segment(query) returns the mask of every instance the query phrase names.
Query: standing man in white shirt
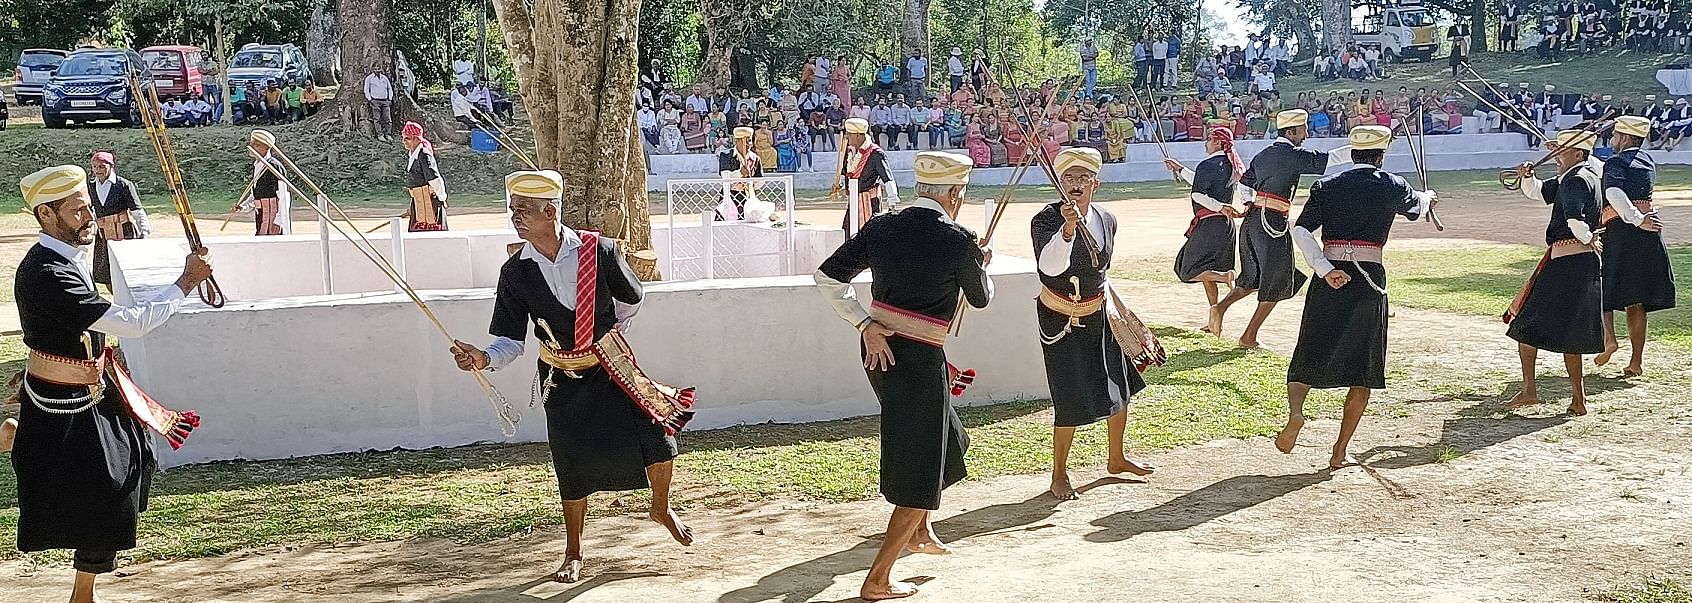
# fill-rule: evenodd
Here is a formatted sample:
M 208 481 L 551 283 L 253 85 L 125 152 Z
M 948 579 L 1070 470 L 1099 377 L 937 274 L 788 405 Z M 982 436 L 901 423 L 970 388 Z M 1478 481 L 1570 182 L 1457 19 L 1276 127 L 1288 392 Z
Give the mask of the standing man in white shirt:
M 686 98 L 685 102 L 688 109 L 703 116 L 709 113 L 710 105 L 707 99 L 703 96 L 701 87 L 696 85 L 691 88 L 690 95 Z
M 961 57 L 962 53 L 960 47 L 952 47 L 947 63 L 948 72 L 950 83 L 950 92 L 955 93 L 962 87 L 966 71 L 965 65 Z
M 461 86 L 467 86 L 472 84 L 475 79 L 475 64 L 462 57 L 454 61 L 452 65 L 456 83 Z
M 1084 88 L 1084 98 L 1094 98 L 1094 89 L 1096 85 L 1098 76 L 1097 67 L 1097 60 L 1100 52 L 1096 45 L 1096 41 L 1090 38 L 1083 42 L 1079 52 L 1080 65 L 1085 77 Z
M 144 238 L 150 234 L 148 217 L 140 205 L 139 191 L 133 182 L 118 175 L 113 152 L 95 152 L 91 159 L 92 177 L 88 183 L 97 229 L 93 252 L 93 278 L 96 283 L 111 285 L 108 242 Z
M 392 123 L 393 84 L 391 79 L 387 74 L 380 72 L 372 72 L 363 79 L 364 96 L 369 106 L 371 119 L 376 137 L 385 140 L 391 139 Z
M 1155 89 L 1161 89 L 1165 87 L 1166 64 L 1168 57 L 1168 50 L 1169 46 L 1166 38 L 1159 37 L 1151 43 L 1151 55 L 1149 63 L 1150 75 L 1150 86 Z
M 1275 74 L 1271 71 L 1268 63 L 1259 63 L 1252 78 L 1258 96 L 1266 100 L 1270 98 L 1275 90 L 1276 82 Z

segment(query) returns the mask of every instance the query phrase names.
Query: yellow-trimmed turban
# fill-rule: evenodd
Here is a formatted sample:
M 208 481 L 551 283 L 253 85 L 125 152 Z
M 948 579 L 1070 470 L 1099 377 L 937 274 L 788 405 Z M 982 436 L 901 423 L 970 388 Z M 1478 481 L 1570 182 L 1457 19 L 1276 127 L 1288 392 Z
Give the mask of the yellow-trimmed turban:
M 561 174 L 553 170 L 543 170 L 539 171 L 520 171 L 509 174 L 506 178 L 506 189 L 508 194 L 541 199 L 561 199 L 563 190 L 563 180 Z
M 83 168 L 75 165 L 62 165 L 42 169 L 26 176 L 20 182 L 20 187 L 25 203 L 26 210 L 31 211 L 41 205 L 58 201 L 73 195 L 78 191 L 86 190 L 87 176 Z

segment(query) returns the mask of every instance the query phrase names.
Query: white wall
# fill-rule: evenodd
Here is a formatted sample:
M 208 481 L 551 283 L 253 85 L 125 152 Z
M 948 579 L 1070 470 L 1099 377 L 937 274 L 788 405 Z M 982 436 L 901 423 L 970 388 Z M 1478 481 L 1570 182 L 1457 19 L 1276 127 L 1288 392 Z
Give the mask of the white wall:
M 412 304 L 394 293 L 233 302 L 218 311 L 193 304 L 147 337 L 121 342 L 139 384 L 169 408 L 198 410 L 205 422 L 183 450 L 159 452 L 165 466 L 225 459 L 264 459 L 351 451 L 448 446 L 502 440 L 488 403 L 474 380 L 454 367 L 444 339 Z M 877 404 L 859 365 L 856 333 L 833 313 L 806 276 L 653 284 L 629 335 L 643 367 L 662 382 L 699 388 L 698 413 L 690 428 L 707 429 L 746 423 L 815 421 L 876 413 Z M 962 404 L 1046 397 L 1047 388 L 1032 306 L 1038 285 L 1032 261 L 1005 256 L 991 266 L 997 288 L 996 302 L 966 322 L 963 337 L 947 347 L 956 363 L 981 373 Z M 457 338 L 485 345 L 492 293 L 488 288 L 425 292 L 429 304 Z M 489 376 L 525 417 L 517 441 L 544 441 L 543 411 L 527 407 L 534 365 L 532 347 L 528 358 Z M 170 270 L 131 272 L 129 286 L 141 290 L 164 286 L 176 277 Z M 859 283 L 859 297 L 869 299 L 867 278 Z

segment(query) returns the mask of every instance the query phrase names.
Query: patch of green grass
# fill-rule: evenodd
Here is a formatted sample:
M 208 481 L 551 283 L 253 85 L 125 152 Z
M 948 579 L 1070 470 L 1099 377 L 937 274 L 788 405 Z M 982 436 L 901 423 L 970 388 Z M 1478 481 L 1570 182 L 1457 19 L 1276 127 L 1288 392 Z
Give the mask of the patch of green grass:
M 1618 101 L 1623 97 L 1631 97 L 1636 107 L 1642 107 L 1645 94 L 1667 95 L 1666 88 L 1653 78 L 1638 75 L 1654 73 L 1664 63 L 1681 62 L 1675 56 L 1610 49 L 1585 55 L 1571 55 L 1563 61 L 1548 62 L 1519 53 L 1477 53 L 1472 58 L 1472 66 L 1495 86 L 1513 91 L 1520 82 L 1530 82 L 1530 90 L 1537 94 L 1546 83 L 1557 85 L 1559 92 L 1613 94 Z M 1453 80 L 1448 63 L 1442 58 L 1430 61 L 1388 65 L 1386 79 L 1368 82 L 1345 80 L 1318 82 L 1311 76 L 1278 79 L 1277 86 L 1286 101 L 1294 100 L 1298 92 L 1317 91 L 1325 98 L 1331 90 L 1342 94 L 1363 88 L 1385 90 L 1388 95 L 1395 94 L 1400 86 L 1408 87 L 1413 94 L 1418 88 L 1445 89 Z M 1478 92 L 1484 92 L 1480 85 L 1471 80 L 1468 84 Z
M 279 461 L 210 464 L 179 468 L 160 474 L 154 484 L 152 506 L 142 521 L 136 559 L 183 558 L 214 555 L 249 547 L 342 543 L 432 537 L 464 542 L 484 541 L 561 523 L 555 481 L 546 446 L 530 444 L 348 454 Z M 717 508 L 775 499 L 840 502 L 877 496 L 878 418 L 867 417 L 822 423 L 748 426 L 683 434 L 684 453 L 676 464 L 676 504 L 686 509 Z M 1167 366 L 1148 372 L 1148 389 L 1135 397 L 1129 439 L 1134 450 L 1161 449 L 1218 439 L 1272 434 L 1282 424 L 1286 359 L 1268 352 L 1239 350 L 1218 339 L 1187 331 L 1158 329 L 1171 357 Z M 1045 472 L 1049 468 L 1051 427 L 1050 402 L 1023 401 L 959 409 L 973 440 L 967 461 L 973 478 Z M 1076 465 L 1097 466 L 1107 457 L 1103 422 L 1079 430 L 1071 457 Z M 0 543 L 14 538 L 18 516 L 14 475 L 0 469 Z M 589 511 L 598 517 L 646 508 L 647 493 L 594 496 Z M 1306 407 L 1312 415 L 1331 416 L 1340 404 L 1338 396 L 1316 391 Z
M 1435 451 L 1434 461 L 1441 464 L 1450 462 L 1462 456 L 1464 453 L 1455 447 L 1448 444 L 1441 444 Z
M 1599 600 L 1611 603 L 1692 603 L 1692 589 L 1681 582 L 1671 579 L 1651 578 L 1638 585 L 1613 591 L 1600 596 Z

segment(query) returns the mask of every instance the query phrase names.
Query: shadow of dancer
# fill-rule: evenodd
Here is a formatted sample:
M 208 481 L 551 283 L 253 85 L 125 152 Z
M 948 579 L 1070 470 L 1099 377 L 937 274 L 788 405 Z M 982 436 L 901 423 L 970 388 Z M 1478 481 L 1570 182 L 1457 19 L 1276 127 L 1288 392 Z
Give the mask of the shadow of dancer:
M 1358 455 L 1359 459 L 1372 469 L 1383 470 L 1407 469 L 1461 456 L 1526 435 L 1557 426 L 1574 419 L 1573 415 L 1565 413 L 1543 417 L 1532 417 L 1520 415 L 1503 408 L 1501 404 L 1502 398 L 1494 398 L 1485 402 L 1460 409 L 1457 417 L 1444 420 L 1439 439 L 1424 444 L 1411 446 L 1376 446 Z M 1606 388 L 1632 387 L 1623 381 L 1607 378 Z
M 883 533 L 847 549 L 782 568 L 759 579 L 757 584 L 725 593 L 718 598 L 719 603 L 753 603 L 776 600 L 786 603 L 804 603 L 832 586 L 838 577 L 867 569 L 880 546 Z M 982 535 L 1015 530 L 1036 530 L 1048 525 L 1032 525 L 1053 515 L 1060 502 L 1044 491 L 1022 502 L 993 505 L 959 514 L 934 522 L 935 531 L 942 541 L 951 542 Z M 1134 483 L 1140 482 L 1114 477 L 1104 477 L 1078 488 L 1076 492 L 1084 492 L 1104 485 Z
M 1314 472 L 1281 476 L 1251 475 L 1230 477 L 1144 510 L 1119 512 L 1095 520 L 1090 524 L 1102 528 L 1083 537 L 1087 542 L 1104 543 L 1124 541 L 1144 533 L 1182 531 L 1332 479 L 1333 471 L 1325 468 Z
M 655 572 L 611 572 L 596 575 L 589 579 L 573 585 L 568 585 L 547 579 L 534 580 L 509 588 L 478 591 L 440 600 L 444 603 L 532 603 L 537 600 L 559 603 L 571 601 L 601 586 L 620 581 L 647 578 L 660 577 L 665 574 Z

